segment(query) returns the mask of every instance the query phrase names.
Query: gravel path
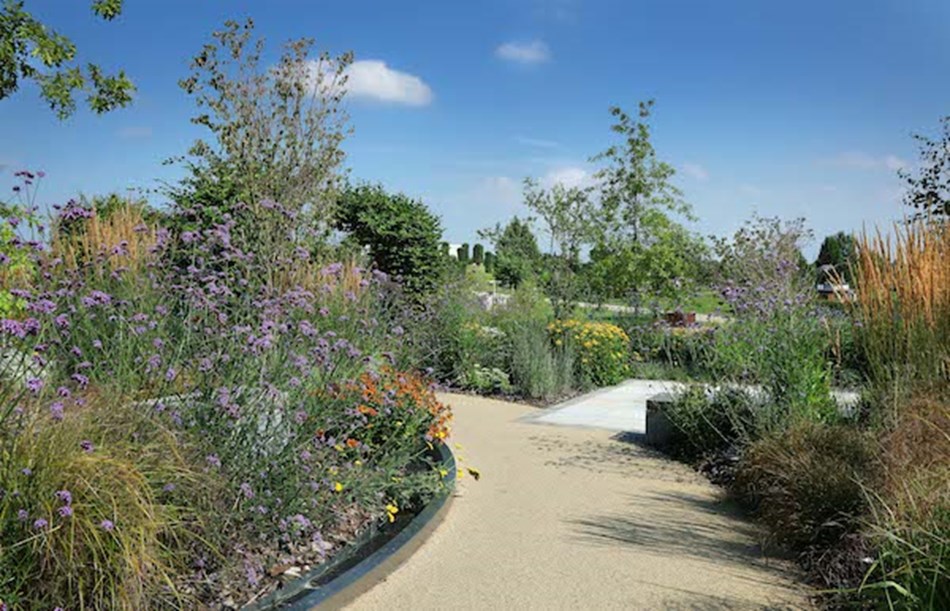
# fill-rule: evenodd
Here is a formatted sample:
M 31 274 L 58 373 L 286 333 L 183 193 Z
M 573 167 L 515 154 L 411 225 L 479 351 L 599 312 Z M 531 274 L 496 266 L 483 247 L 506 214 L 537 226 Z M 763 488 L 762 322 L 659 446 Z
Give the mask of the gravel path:
M 599 429 L 543 426 L 524 418 L 536 408 L 476 397 L 444 395 L 455 411 L 454 441 L 462 467 L 476 466 L 483 476 L 477 482 L 467 473 L 462 480 L 446 519 L 423 546 L 384 581 L 350 604 L 350 609 L 487 609 L 497 611 L 513 609 L 808 609 L 807 588 L 795 582 L 796 573 L 788 563 L 764 557 L 757 543 L 757 531 L 720 500 L 718 490 L 685 466 L 670 461 L 639 446 L 612 439 L 613 432 Z

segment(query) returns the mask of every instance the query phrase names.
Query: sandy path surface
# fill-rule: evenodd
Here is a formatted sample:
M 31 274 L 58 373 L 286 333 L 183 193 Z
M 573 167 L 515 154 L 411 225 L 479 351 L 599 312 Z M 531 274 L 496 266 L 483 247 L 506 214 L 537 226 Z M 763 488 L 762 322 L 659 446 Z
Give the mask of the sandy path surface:
M 609 431 L 560 427 L 517 421 L 535 408 L 476 397 L 444 395 L 455 411 L 453 448 L 462 466 L 477 466 L 483 477 L 477 482 L 465 474 L 446 518 L 424 545 L 384 581 L 357 599 L 347 609 L 492 609 L 808 609 L 805 587 L 794 582 L 795 572 L 788 563 L 762 557 L 754 528 L 721 503 L 716 489 L 684 465 L 674 463 L 638 446 L 612 439 Z

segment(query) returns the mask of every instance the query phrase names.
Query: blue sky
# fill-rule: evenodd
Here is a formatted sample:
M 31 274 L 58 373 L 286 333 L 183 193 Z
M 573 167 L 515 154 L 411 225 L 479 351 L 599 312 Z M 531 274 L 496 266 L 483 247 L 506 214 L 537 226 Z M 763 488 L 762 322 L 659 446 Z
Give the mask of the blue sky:
M 678 169 L 676 180 L 699 217 L 693 228 L 704 234 L 730 232 L 753 213 L 806 218 L 819 236 L 901 217 L 899 169 L 917 161 L 912 132 L 936 132 L 939 118 L 950 111 L 950 3 L 944 0 L 764 1 L 481 0 L 477 2 L 305 1 L 127 0 L 124 14 L 112 24 L 94 20 L 87 1 L 28 0 L 27 7 L 77 43 L 83 59 L 125 69 L 140 89 L 133 107 L 100 117 L 83 110 L 64 122 L 45 109 L 30 85 L 0 104 L 0 188 L 7 189 L 14 169 L 26 167 L 48 172 L 38 201 L 47 205 L 76 195 L 156 186 L 158 180 L 174 180 L 180 170 L 160 164 L 163 159 L 183 152 L 200 132 L 188 123 L 193 104 L 175 85 L 187 72 L 188 60 L 226 18 L 253 17 L 271 49 L 287 39 L 310 35 L 319 49 L 356 54 L 349 109 L 355 134 L 344 144 L 353 178 L 377 181 L 422 199 L 442 217 L 449 241 L 474 241 L 476 230 L 522 213 L 519 181 L 529 175 L 547 182 L 585 182 L 593 169 L 585 161 L 610 143 L 608 107 L 615 104 L 634 111 L 639 100 L 655 98 L 654 143 L 660 157 Z

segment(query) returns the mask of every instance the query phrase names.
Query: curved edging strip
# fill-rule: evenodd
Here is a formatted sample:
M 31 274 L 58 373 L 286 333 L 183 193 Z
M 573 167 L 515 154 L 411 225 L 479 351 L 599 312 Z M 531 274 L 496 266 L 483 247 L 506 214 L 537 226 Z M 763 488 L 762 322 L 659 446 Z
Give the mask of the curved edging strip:
M 439 461 L 448 472 L 444 479 L 445 489 L 428 503 L 422 511 L 411 518 L 398 531 L 380 532 L 373 529 L 329 562 L 318 567 L 308 574 L 292 582 L 258 602 L 245 607 L 244 611 L 261 611 L 269 609 L 279 609 L 289 611 L 308 611 L 312 609 L 339 609 L 383 580 L 423 544 L 446 515 L 450 504 L 456 478 L 456 465 L 454 456 L 445 442 L 437 447 Z

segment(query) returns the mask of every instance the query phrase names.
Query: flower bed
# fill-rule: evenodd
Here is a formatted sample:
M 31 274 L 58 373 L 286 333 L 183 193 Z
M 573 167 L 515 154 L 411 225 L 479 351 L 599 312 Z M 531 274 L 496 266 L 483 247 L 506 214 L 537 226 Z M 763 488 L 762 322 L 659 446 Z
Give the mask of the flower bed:
M 14 608 L 50 608 L 80 603 L 89 608 L 233 608 L 277 588 L 287 575 L 306 572 L 349 544 L 374 523 L 394 521 L 443 490 L 447 472 L 430 454 L 446 439 L 452 412 L 436 400 L 431 382 L 405 363 L 399 317 L 399 287 L 383 274 L 340 263 L 319 265 L 297 244 L 261 235 L 291 223 L 294 214 L 271 201 L 254 206 L 234 205 L 230 212 L 213 218 L 184 209 L 169 228 L 151 227 L 129 210 L 121 226 L 97 220 L 94 212 L 70 203 L 53 222 L 53 240 L 8 240 L 3 247 L 19 252 L 17 282 L 3 285 L 17 305 L 0 324 L 0 380 L 0 602 Z M 38 221 L 24 208 L 16 222 L 38 228 Z
M 576 351 L 578 359 L 574 363 L 580 378 L 588 380 L 596 386 L 605 386 L 619 383 L 629 375 L 630 347 L 630 340 L 626 333 L 619 327 L 610 323 L 570 320 L 555 320 L 548 327 L 553 342 L 559 346 L 566 342 L 570 342 Z

